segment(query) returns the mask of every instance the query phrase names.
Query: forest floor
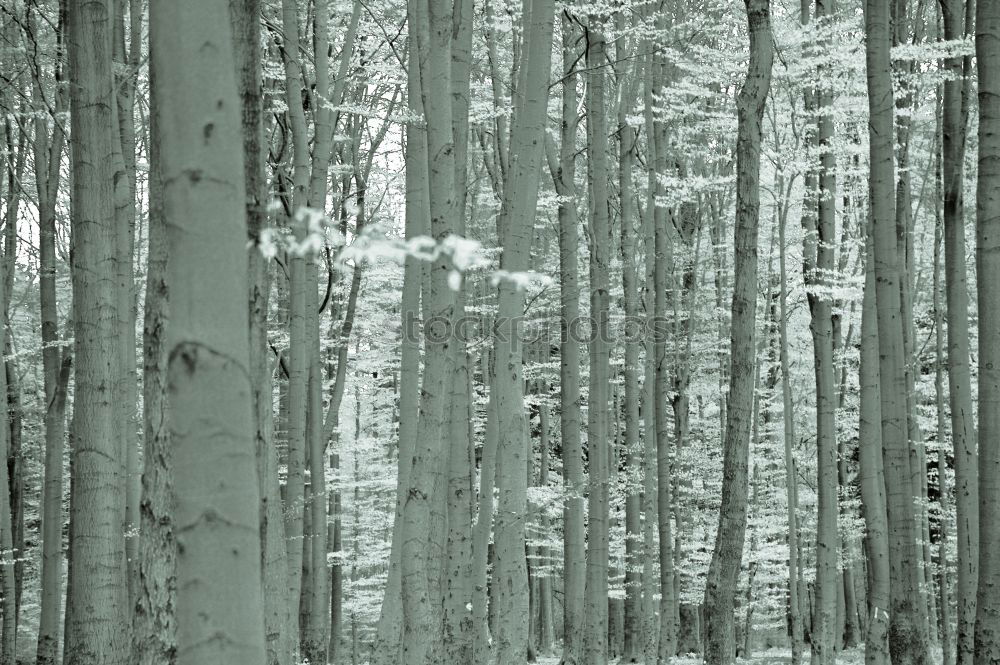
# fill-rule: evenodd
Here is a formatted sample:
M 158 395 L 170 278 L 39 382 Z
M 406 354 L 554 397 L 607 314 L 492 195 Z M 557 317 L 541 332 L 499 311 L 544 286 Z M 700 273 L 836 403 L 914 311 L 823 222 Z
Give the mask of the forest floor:
M 787 664 L 791 662 L 791 651 L 787 649 L 772 649 L 755 653 L 750 659 L 737 659 L 737 665 L 770 665 Z M 848 665 L 860 665 L 864 663 L 864 650 L 863 646 L 859 648 L 852 648 L 841 652 L 837 655 L 836 662 Z M 672 665 L 704 665 L 698 657 L 678 657 L 671 660 Z M 547 657 L 540 657 L 535 661 L 537 665 L 559 665 L 560 660 L 558 656 Z M 807 663 L 809 656 L 807 649 L 803 661 Z M 611 663 L 617 664 L 618 660 Z

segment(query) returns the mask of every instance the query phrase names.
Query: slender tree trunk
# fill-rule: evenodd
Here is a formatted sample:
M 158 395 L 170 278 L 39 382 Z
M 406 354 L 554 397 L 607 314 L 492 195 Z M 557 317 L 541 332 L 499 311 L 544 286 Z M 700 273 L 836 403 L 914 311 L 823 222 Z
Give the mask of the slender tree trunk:
M 795 423 L 789 370 L 787 321 L 788 317 L 788 294 L 785 251 L 786 246 L 785 235 L 787 215 L 781 214 L 779 222 L 779 265 L 780 277 L 779 314 L 779 359 L 782 375 L 782 388 L 785 480 L 788 532 L 787 542 L 789 554 L 788 563 L 789 615 L 792 664 L 797 665 L 801 662 L 803 643 L 803 621 L 798 590 L 799 569 L 798 552 L 798 511 L 793 446 L 795 442 Z
M 286 488 L 284 514 L 284 524 L 287 558 L 288 588 L 286 599 L 288 606 L 288 630 L 293 659 L 298 656 L 300 644 L 300 607 L 304 550 L 305 461 L 307 437 L 309 351 L 307 337 L 306 293 L 307 283 L 305 259 L 301 251 L 292 251 L 289 257 L 289 348 Z M 307 232 L 305 221 L 298 211 L 306 204 L 309 162 L 306 128 L 301 99 L 302 75 L 299 60 L 299 46 L 297 4 L 290 0 L 282 0 L 281 11 L 284 36 L 282 53 L 286 78 L 286 101 L 292 141 L 292 210 L 295 238 L 301 242 Z
M 676 654 L 677 632 L 674 558 L 672 549 L 673 539 L 671 532 L 672 502 L 671 465 L 669 445 L 670 420 L 669 395 L 671 388 L 669 360 L 667 353 L 667 336 L 670 330 L 670 324 L 667 314 L 667 288 L 673 262 L 668 209 L 656 198 L 666 196 L 666 190 L 659 178 L 668 171 L 668 134 L 664 120 L 654 117 L 647 119 L 647 140 L 651 146 L 652 185 L 656 194 L 652 201 L 652 221 L 654 237 L 653 307 L 652 344 L 655 368 L 653 391 L 653 421 L 655 425 L 656 457 L 656 492 L 659 575 L 659 637 L 656 662 L 663 663 Z M 650 98 L 654 101 L 662 95 L 667 65 L 663 57 L 654 55 L 652 63 Z M 665 15 L 661 13 L 656 20 L 659 27 L 666 28 Z
M 17 625 L 15 563 L 18 554 L 14 552 L 9 469 L 7 461 L 11 445 L 11 432 L 8 421 L 9 413 L 7 408 L 0 408 L 0 550 L 2 554 L 0 561 L 0 611 L 2 611 L 2 624 L 0 624 L 0 664 L 5 665 L 16 665 L 16 645 Z M 0 270 L 0 310 L 6 319 L 7 304 L 6 270 Z M 5 371 L 0 371 L 0 396 L 7 396 L 7 377 Z M 0 330 L 0 348 L 4 348 L 7 325 L 1 325 Z M 16 224 L 16 217 L 6 217 L 5 225 Z
M 441 598 L 438 583 L 442 562 L 430 548 L 438 546 L 441 533 L 433 533 L 437 519 L 433 514 L 441 504 L 443 453 L 447 396 L 450 391 L 447 362 L 454 341 L 447 323 L 453 319 L 454 299 L 445 280 L 451 267 L 446 257 L 440 256 L 433 264 L 425 287 L 422 305 L 425 320 L 445 324 L 425 328 L 425 360 L 412 462 L 402 514 L 401 585 L 404 623 L 402 664 L 423 665 L 436 658 L 441 636 Z M 430 227 L 431 236 L 439 243 L 454 229 L 455 207 L 453 136 L 450 77 L 452 38 L 452 6 L 445 0 L 433 0 L 427 4 L 411 1 L 408 9 L 412 35 L 416 40 L 417 67 L 410 67 L 410 76 L 421 76 L 420 92 L 427 139 Z
M 610 370 L 609 307 L 610 237 L 608 201 L 607 130 L 605 113 L 604 84 L 605 38 L 600 23 L 592 17 L 588 37 L 586 58 L 589 71 L 587 82 L 587 138 L 589 158 L 589 185 L 591 216 L 589 223 L 590 265 L 590 309 L 594 330 L 589 349 L 590 367 L 588 401 L 588 526 L 585 605 L 584 662 L 588 665 L 600 665 L 607 662 L 609 507 L 609 392 Z
M 891 585 L 889 647 L 894 665 L 922 665 L 927 659 L 926 641 L 922 630 L 919 557 L 910 469 L 904 337 L 904 309 L 901 300 L 901 277 L 893 193 L 893 98 L 889 52 L 891 41 L 888 1 L 884 0 L 867 0 L 865 7 L 867 76 L 870 117 L 870 199 L 873 234 L 873 252 L 870 259 L 874 262 L 878 327 L 882 437 L 887 505 Z
M 480 663 L 489 661 L 490 637 L 489 584 L 487 568 L 490 556 L 490 537 L 493 518 L 493 498 L 496 476 L 496 458 L 499 435 L 496 410 L 495 377 L 489 351 L 485 348 L 482 361 L 484 381 L 489 390 L 489 395 L 486 410 L 486 428 L 481 458 L 478 512 L 474 530 L 474 568 L 475 594 L 473 598 L 473 618 L 476 628 L 474 647 L 475 662 Z
M 945 365 L 944 314 L 941 301 L 941 249 L 944 234 L 941 199 L 942 191 L 941 151 L 937 150 L 935 162 L 935 224 L 933 286 L 932 298 L 935 321 L 935 390 L 938 490 L 940 516 L 938 522 L 938 584 L 940 612 L 940 628 L 943 665 L 955 665 L 951 623 L 950 600 L 950 585 L 948 559 L 949 522 L 951 516 L 945 447 L 946 433 L 946 422 L 944 384 Z M 936 123 L 936 139 L 941 140 L 940 123 Z
M 54 123 L 50 141 L 47 136 L 47 122 L 42 81 L 36 76 L 33 88 L 33 100 L 38 117 L 35 122 L 35 176 L 39 206 L 39 288 L 45 411 L 45 461 L 41 511 L 42 562 L 41 567 L 40 611 L 36 662 L 40 665 L 55 665 L 58 657 L 62 575 L 63 478 L 66 391 L 72 354 L 60 352 L 56 290 L 56 206 L 59 187 L 60 166 L 65 139 L 61 123 Z M 61 9 L 57 41 L 57 60 L 63 53 L 64 13 Z M 65 108 L 65 94 L 56 94 L 55 108 L 58 113 Z M 29 6 L 28 20 L 33 33 L 35 29 L 35 11 Z M 56 68 L 57 85 L 62 76 L 61 67 Z
M 636 481 L 640 472 L 639 406 L 639 384 L 638 377 L 640 340 L 638 290 L 638 282 L 636 270 L 636 233 L 635 229 L 632 172 L 638 132 L 627 122 L 628 104 L 622 103 L 619 108 L 618 119 L 620 128 L 619 187 L 621 238 L 622 274 L 626 323 L 625 340 L 624 391 L 625 413 L 625 455 L 627 471 L 625 509 L 625 597 L 623 623 L 623 651 L 622 662 L 639 662 L 642 644 L 641 621 L 641 488 Z M 633 86 L 629 83 L 622 86 L 622 100 L 632 97 L 628 92 Z
M 1000 662 L 1000 311 L 997 307 L 997 285 L 1000 277 L 1000 105 L 1000 3 L 989 0 L 979 0 L 976 17 L 976 53 L 979 101 L 976 264 L 979 317 L 979 507 L 980 560 L 975 633 L 975 665 Z
M 564 484 L 566 496 L 564 500 L 563 585 L 563 645 L 562 662 L 566 665 L 579 665 L 582 657 L 584 594 L 585 590 L 584 491 L 581 433 L 582 423 L 579 368 L 580 356 L 575 324 L 579 318 L 579 286 L 578 263 L 579 232 L 575 196 L 575 163 L 577 128 L 577 76 L 575 69 L 578 52 L 572 18 L 563 13 L 561 19 L 563 77 L 562 82 L 560 137 L 558 155 L 549 143 L 548 160 L 556 190 L 561 197 L 558 210 L 559 230 L 560 294 L 560 425 Z
M 258 488 L 249 351 L 244 164 L 228 1 L 182 2 L 159 0 L 150 7 L 151 62 L 161 121 L 155 140 L 159 142 L 168 261 L 167 282 L 170 292 L 171 316 L 167 331 L 168 418 L 173 451 L 175 487 L 175 532 L 177 540 L 177 660 L 180 665 L 237 664 L 263 665 L 265 659 Z
M 711 665 L 723 665 L 733 662 L 735 649 L 733 620 L 734 598 L 746 532 L 748 479 L 747 461 L 753 402 L 756 324 L 757 265 L 757 239 L 759 223 L 759 183 L 761 124 L 770 84 L 773 55 L 769 0 L 746 0 L 750 41 L 750 57 L 747 76 L 737 99 L 738 118 L 737 161 L 737 206 L 735 230 L 735 278 L 732 305 L 732 357 L 727 419 L 724 446 L 722 503 L 716 541 L 706 583 L 705 608 L 706 661 Z
M 929 651 L 936 642 L 936 623 L 928 618 L 934 614 L 933 583 L 929 573 L 929 551 L 924 533 L 927 520 L 926 505 L 926 462 L 923 435 L 917 419 L 915 390 L 916 374 L 915 329 L 913 315 L 913 303 L 915 283 L 914 219 L 912 211 L 912 169 L 910 164 L 911 118 L 917 107 L 915 88 L 911 76 L 914 66 L 912 61 L 894 61 L 893 66 L 896 80 L 900 81 L 899 94 L 893 98 L 897 112 L 894 119 L 896 159 L 895 215 L 904 361 L 906 424 L 908 441 L 910 485 L 914 501 L 913 511 L 916 517 L 917 594 L 914 598 L 914 619 L 919 631 L 927 637 L 925 646 Z M 893 46 L 904 46 L 911 38 L 911 20 L 909 14 L 909 0 L 894 0 L 890 12 L 893 35 Z M 923 28 L 922 19 L 915 13 L 912 22 L 912 41 L 917 43 Z
M 447 426 L 447 531 L 444 600 L 444 634 L 446 662 L 456 665 L 472 662 L 474 655 L 475 625 L 470 610 L 473 592 L 473 524 L 476 498 L 474 486 L 475 457 L 469 424 L 473 418 L 470 388 L 470 361 L 465 323 L 466 294 L 463 282 L 456 293 L 455 317 L 464 324 L 457 328 L 452 360 Z M 472 46 L 473 0 L 454 0 L 453 11 L 454 40 L 452 45 L 451 74 L 452 119 L 455 150 L 456 234 L 466 236 L 466 215 L 468 155 L 470 68 Z
M 378 624 L 372 660 L 375 665 L 388 665 L 397 663 L 401 654 L 403 622 L 401 592 L 402 507 L 405 501 L 417 423 L 421 332 L 419 318 L 421 278 L 421 260 L 414 256 L 406 256 L 401 307 L 402 331 L 399 388 L 399 409 L 396 510 L 394 518 L 387 584 Z M 406 185 L 405 233 L 407 240 L 428 234 L 430 229 L 427 176 L 424 165 L 427 161 L 426 130 L 415 121 L 406 125 L 405 169 Z M 408 76 L 408 102 L 411 113 L 420 113 L 420 76 Z M 409 61 L 415 64 L 418 54 L 412 39 L 409 44 Z M 485 584 L 485 565 L 482 578 Z
M 116 72 L 116 96 L 118 153 L 115 158 L 126 176 L 116 181 L 116 269 L 119 282 L 118 321 L 121 339 L 121 363 L 118 388 L 121 419 L 125 485 L 125 551 L 129 606 L 133 606 L 136 599 L 136 566 L 138 547 L 139 504 L 141 488 L 141 471 L 139 467 L 137 386 L 138 382 L 135 333 L 136 311 L 134 268 L 137 179 L 136 174 L 136 131 L 134 117 L 135 93 L 141 54 L 141 9 L 137 1 L 115 0 L 113 50 Z M 126 4 L 130 8 L 131 46 L 126 46 L 124 20 Z
M 498 614 L 495 657 L 497 665 L 522 665 L 527 652 L 528 592 L 525 553 L 525 521 L 527 494 L 526 457 L 530 453 L 524 420 L 521 335 L 525 295 L 510 279 L 500 282 L 494 341 L 498 420 L 497 487 L 499 491 L 495 529 L 496 556 L 495 583 L 499 591 L 497 596 Z M 500 269 L 512 273 L 523 272 L 529 268 L 532 227 L 538 194 L 550 71 L 554 8 L 553 0 L 526 0 L 523 7 L 524 37 L 521 43 L 522 63 L 511 127 L 509 162 L 510 169 L 504 182 L 503 201 L 498 224 L 503 250 Z
M 948 398 L 951 410 L 951 431 L 955 463 L 956 529 L 957 542 L 956 635 L 957 665 L 970 665 L 973 661 L 974 633 L 979 552 L 978 547 L 978 476 L 971 392 L 969 315 L 965 236 L 964 187 L 964 170 L 966 135 L 971 76 L 971 58 L 945 58 L 944 65 L 955 78 L 943 82 L 941 163 L 944 193 L 944 263 L 947 315 Z M 960 39 L 972 28 L 965 21 L 966 7 L 974 4 L 973 0 L 940 0 L 945 40 Z
M 832 142 L 834 138 L 832 90 L 828 88 L 816 94 L 818 118 L 817 142 L 820 152 L 818 179 L 817 216 L 805 215 L 804 220 L 816 220 L 815 228 L 806 229 L 804 255 L 805 279 L 810 288 L 808 299 L 812 317 L 811 326 L 814 349 L 817 433 L 817 531 L 815 600 L 811 633 L 812 663 L 832 665 L 837 644 L 837 589 L 840 578 L 838 567 L 840 540 L 838 529 L 838 486 L 836 424 L 836 385 L 834 372 L 832 296 L 830 278 L 834 270 L 836 238 L 836 165 Z M 818 19 L 829 15 L 829 0 L 816 0 L 816 15 Z M 821 66 L 818 73 L 822 77 L 827 67 Z
M 554 567 L 551 563 L 553 556 L 551 548 L 543 545 L 538 548 L 538 556 L 542 570 L 539 575 L 538 612 L 537 629 L 539 654 L 546 655 L 550 654 L 555 640 L 555 632 L 553 620 L 553 601 L 552 584 Z M 549 470 L 551 445 L 549 431 L 550 427 L 549 406 L 544 400 L 548 393 L 546 382 L 540 382 L 543 397 L 539 405 L 540 446 L 539 486 L 547 489 L 549 485 Z M 539 529 L 543 537 L 547 537 L 551 528 L 550 520 L 545 510 L 542 510 L 539 519 Z M 548 353 L 547 345 L 544 352 Z
M 308 588 L 303 589 L 303 603 L 309 620 L 302 628 L 302 657 L 312 662 L 327 662 L 331 613 L 327 553 L 328 547 L 326 466 L 326 450 L 328 439 L 324 434 L 322 403 L 322 371 L 319 330 L 318 266 L 314 256 L 307 256 L 305 271 L 305 297 L 307 372 L 306 442 L 310 484 L 309 558 L 312 580 Z M 330 97 L 330 54 L 329 19 L 330 9 L 328 0 L 317 0 L 312 4 L 314 81 L 310 105 L 314 110 L 314 137 L 307 205 L 316 213 L 325 214 L 328 188 L 328 175 L 333 137 L 332 111 L 327 101 Z M 347 43 L 344 57 L 350 58 L 350 47 Z
M 865 665 L 888 665 L 890 661 L 888 638 L 890 625 L 890 569 L 887 508 L 883 466 L 881 417 L 879 349 L 872 233 L 871 225 L 866 225 L 867 246 L 866 277 L 863 297 L 860 348 L 861 352 L 860 365 L 859 473 L 862 507 L 865 523 L 865 546 L 868 574 L 868 625 L 865 632 Z
M 251 388 L 253 397 L 258 486 L 261 499 L 259 516 L 267 665 L 289 665 L 291 653 L 288 629 L 287 575 L 283 519 L 279 492 L 277 454 L 274 441 L 272 372 L 268 357 L 267 324 L 271 285 L 267 262 L 260 248 L 261 236 L 268 224 L 266 205 L 266 180 L 264 171 L 262 69 L 259 34 L 261 10 L 260 0 L 229 0 L 237 78 L 241 102 L 245 172 L 249 288 L 248 293 Z
M 643 654 L 645 664 L 650 665 L 656 662 L 659 646 L 658 604 L 655 597 L 659 584 L 657 569 L 659 552 L 656 542 L 658 523 L 657 512 L 658 492 L 657 481 L 656 380 L 657 358 L 655 335 L 647 334 L 645 340 L 645 353 L 642 414 L 643 426 L 643 472 L 644 476 L 642 506 L 644 516 L 643 533 L 643 591 L 644 613 L 643 631 L 644 635 Z M 647 333 L 656 331 L 658 320 L 655 307 L 656 281 L 656 232 L 658 217 L 656 211 L 656 197 L 658 190 L 658 178 L 656 166 L 656 126 L 653 107 L 654 91 L 654 73 L 657 69 L 658 59 L 652 54 L 652 41 L 645 44 L 650 49 L 646 57 L 646 67 L 643 84 L 644 122 L 647 138 L 647 200 L 644 218 L 644 244 L 645 274 L 643 294 Z
M 326 662 L 329 642 L 330 600 L 327 558 L 328 527 L 327 529 L 326 440 L 323 435 L 322 373 L 319 332 L 318 270 L 314 257 L 307 261 L 306 280 L 306 330 L 308 356 L 307 401 L 307 434 L 309 481 L 307 497 L 308 501 L 308 553 L 309 567 L 312 577 L 308 586 L 303 583 L 303 607 L 308 618 L 302 627 L 302 657 L 310 662 Z M 317 211 L 325 207 L 314 199 Z
M 0 266 L 5 273 L 4 291 L 0 299 L 4 303 L 2 322 L 9 330 L 3 345 L 5 360 L 0 370 L 6 374 L 2 397 L 7 418 L 8 437 L 2 462 L 6 467 L 7 491 L 4 502 L 10 518 L 9 546 L 3 553 L 12 560 L 11 569 L 3 568 L 2 573 L 12 577 L 13 592 L 4 594 L 4 604 L 9 600 L 13 605 L 4 609 L 5 619 L 9 613 L 14 629 L 5 629 L 3 636 L 4 653 L 0 657 L 14 658 L 16 636 L 23 584 L 24 552 L 24 458 L 22 446 L 22 412 L 20 400 L 20 383 L 17 371 L 17 359 L 13 352 L 13 334 L 10 305 L 12 299 L 17 253 L 18 223 L 22 199 L 25 192 L 22 184 L 26 170 L 28 133 L 26 126 L 15 120 L 17 114 L 27 111 L 26 104 L 20 104 L 20 110 L 16 112 L 15 95 L 23 93 L 24 76 L 17 71 L 22 67 L 14 56 L 15 49 L 8 49 L 8 53 L 0 62 L 5 74 L 6 84 L 0 95 L 0 102 L 9 113 L 4 122 L 5 136 L 5 165 L 4 174 L 7 186 L 3 204 L 5 222 L 3 232 L 4 257 Z M 18 38 L 19 20 L 8 11 L 2 26 L 3 39 L 13 45 Z

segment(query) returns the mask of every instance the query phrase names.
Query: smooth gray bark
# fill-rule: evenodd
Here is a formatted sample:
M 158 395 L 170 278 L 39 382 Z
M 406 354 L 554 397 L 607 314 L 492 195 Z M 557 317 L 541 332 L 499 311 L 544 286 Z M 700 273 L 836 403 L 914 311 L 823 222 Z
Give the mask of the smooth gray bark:
M 728 665 L 735 658 L 735 635 L 733 620 L 734 598 L 745 538 L 748 496 L 748 448 L 752 421 L 756 332 L 757 252 L 761 123 L 771 80 L 773 53 L 769 0 L 746 0 L 750 45 L 750 57 L 746 79 L 737 98 L 738 119 L 737 158 L 737 205 L 735 231 L 735 275 L 732 305 L 732 359 L 724 446 L 722 502 L 715 545 L 706 583 L 705 606 L 705 659 L 711 665 Z

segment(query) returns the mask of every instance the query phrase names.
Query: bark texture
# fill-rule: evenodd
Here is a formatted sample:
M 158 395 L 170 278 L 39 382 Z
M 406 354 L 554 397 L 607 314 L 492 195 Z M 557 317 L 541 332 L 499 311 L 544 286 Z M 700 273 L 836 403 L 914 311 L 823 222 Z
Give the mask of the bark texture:
M 244 163 L 241 135 L 242 129 L 231 33 L 228 0 L 179 2 L 160 0 L 151 4 L 151 63 L 159 108 L 158 139 L 168 259 L 167 277 L 171 315 L 166 335 L 169 421 L 174 473 L 174 532 L 177 544 L 177 662 L 182 665 L 263 665 L 265 648 L 260 548 L 259 501 L 249 351 Z
M 722 502 L 716 540 L 707 578 L 705 600 L 705 661 L 711 665 L 728 665 L 735 658 L 734 599 L 745 539 L 748 496 L 748 453 L 753 414 L 753 396 L 755 377 L 757 262 L 761 125 L 770 84 L 773 56 L 769 0 L 746 0 L 746 6 L 750 39 L 750 57 L 747 76 L 737 99 L 738 118 L 737 159 L 737 206 L 735 228 L 735 275 L 732 304 L 731 349 L 731 371 L 724 445 Z

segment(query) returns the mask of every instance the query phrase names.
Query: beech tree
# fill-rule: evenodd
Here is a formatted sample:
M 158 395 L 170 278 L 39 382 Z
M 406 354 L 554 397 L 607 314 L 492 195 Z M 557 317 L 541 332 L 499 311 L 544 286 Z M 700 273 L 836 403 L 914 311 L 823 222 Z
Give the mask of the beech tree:
M 878 326 L 881 420 L 889 537 L 891 607 L 890 612 L 889 645 L 892 662 L 923 663 L 927 656 L 925 637 L 920 626 L 917 547 L 911 478 L 906 404 L 905 355 L 903 347 L 903 319 L 893 186 L 893 97 L 889 56 L 889 4 L 872 0 L 865 5 L 867 80 L 869 95 L 870 192 L 873 238 L 871 259 L 874 263 Z
M 945 278 L 948 318 L 948 380 L 952 441 L 955 453 L 957 539 L 958 543 L 956 637 L 957 663 L 968 663 L 972 657 L 976 590 L 978 575 L 978 474 L 976 452 L 973 440 L 971 381 L 969 362 L 968 287 L 967 282 L 963 179 L 972 63 L 971 56 L 947 58 L 945 65 L 953 78 L 943 82 L 942 114 L 942 164 Z M 963 38 L 971 27 L 970 3 L 941 2 L 941 12 L 945 39 Z
M 162 191 L 170 313 L 166 334 L 168 419 L 173 447 L 174 533 L 177 545 L 177 663 L 264 663 L 263 607 L 259 528 L 259 498 L 253 428 L 247 288 L 244 158 L 228 2 L 220 0 L 208 4 L 152 3 L 150 19 L 152 65 L 158 110 L 156 133 Z M 209 296 L 198 287 L 206 282 L 215 285 Z
M 746 15 L 714 5 L 620 2 L 612 6 L 462 0 L 166 3 L 0 0 L 0 294 L 4 315 L 0 390 L 0 663 L 427 663 L 626 662 L 769 660 L 855 662 L 879 663 L 990 662 L 994 624 L 992 367 L 995 350 L 991 264 L 994 5 L 984 2 L 747 2 Z M 966 198 L 976 193 L 976 270 L 968 269 Z
M 734 289 L 732 303 L 732 356 L 724 451 L 723 492 L 717 536 L 706 588 L 705 605 L 706 660 L 714 665 L 733 662 L 735 655 L 733 608 L 736 583 L 744 546 L 747 514 L 748 472 L 747 461 L 752 415 L 754 382 L 757 264 L 756 250 L 759 219 L 759 183 L 761 124 L 770 84 L 773 59 L 770 5 L 769 0 L 747 0 L 746 5 L 750 44 L 750 57 L 746 79 L 738 96 L 739 134 L 737 141 L 737 214 L 735 228 L 736 259 Z
M 113 3 L 109 2 L 71 2 L 68 7 L 70 76 L 76 85 L 70 86 L 71 152 L 73 163 L 73 284 L 75 343 L 75 391 L 72 433 L 74 444 L 71 469 L 70 550 L 66 610 L 64 662 L 72 663 L 127 663 L 129 654 L 127 595 L 125 564 L 125 469 L 122 460 L 120 407 L 115 390 L 122 353 L 115 307 L 120 286 L 113 273 L 116 257 L 116 229 L 114 181 L 124 176 L 113 159 L 118 141 L 112 60 Z
M 979 573 L 973 661 L 978 665 L 1000 659 L 1000 594 L 997 580 L 1000 575 L 997 552 L 1000 516 L 997 509 L 1000 448 L 997 444 L 998 408 L 997 354 L 1000 344 L 996 334 L 995 287 L 998 268 L 995 246 L 998 220 L 1000 169 L 1000 118 L 996 103 L 1000 87 L 1000 9 L 996 3 L 984 2 L 976 7 L 976 54 L 979 104 L 978 151 L 978 178 L 976 188 L 976 249 L 977 289 L 980 303 L 979 330 Z

